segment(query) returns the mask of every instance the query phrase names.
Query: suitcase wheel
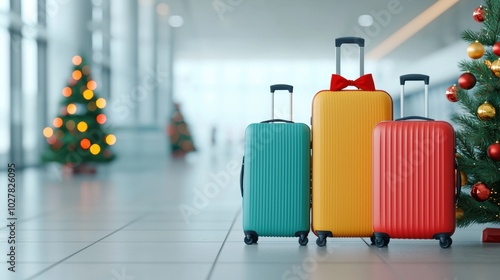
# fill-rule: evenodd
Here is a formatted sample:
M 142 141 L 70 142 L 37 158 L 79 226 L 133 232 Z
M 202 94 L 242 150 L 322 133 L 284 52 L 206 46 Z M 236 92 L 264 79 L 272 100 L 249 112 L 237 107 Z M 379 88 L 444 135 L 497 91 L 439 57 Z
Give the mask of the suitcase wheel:
M 370 238 L 370 239 L 372 242 L 372 244 L 376 245 L 379 249 L 388 245 L 390 241 L 390 237 L 388 234 L 381 232 L 375 232 Z
M 388 245 L 390 241 L 390 239 L 389 237 L 377 236 L 375 238 L 375 242 L 374 242 L 377 247 L 380 248 L 384 247 Z
M 254 243 L 257 243 L 258 239 L 258 236 L 253 234 L 247 234 L 244 239 L 245 244 L 250 245 Z
M 320 247 L 324 247 L 326 245 L 327 241 L 327 237 L 324 235 L 322 235 L 320 234 L 317 239 L 316 242 L 316 244 Z
M 452 242 L 452 241 L 451 237 L 445 237 L 443 236 L 439 238 L 439 244 L 441 248 L 447 248 L 451 246 Z
M 302 235 L 300 236 L 298 241 L 301 246 L 304 246 L 308 244 L 308 237 L 306 235 Z
M 326 245 L 327 241 L 327 237 L 333 237 L 333 235 L 331 231 L 318 231 L 320 230 L 316 231 L 316 234 L 318 237 L 316 241 L 316 243 L 319 247 L 323 247 Z

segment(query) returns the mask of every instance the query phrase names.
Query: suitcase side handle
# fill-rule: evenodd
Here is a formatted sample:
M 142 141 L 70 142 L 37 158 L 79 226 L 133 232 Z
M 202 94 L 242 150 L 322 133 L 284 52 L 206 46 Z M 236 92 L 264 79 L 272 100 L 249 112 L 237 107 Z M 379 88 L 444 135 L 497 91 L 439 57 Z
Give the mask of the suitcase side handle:
M 405 117 L 397 119 L 394 121 L 398 121 L 413 120 L 420 120 L 431 121 L 435 121 L 434 119 L 418 116 L 407 116 L 409 117 Z
M 243 157 L 241 169 L 240 176 L 240 185 L 241 195 L 243 198 L 243 186 L 244 170 L 244 155 Z
M 400 104 L 401 118 L 404 117 L 404 86 L 407 80 L 408 81 L 423 81 L 425 85 L 424 86 L 424 104 L 425 112 L 424 116 L 428 118 L 429 104 L 428 99 L 429 77 L 428 75 L 418 74 L 407 74 L 405 75 L 401 75 L 400 78 L 400 92 L 401 90 Z
M 455 201 L 456 206 L 458 204 L 458 200 L 461 193 L 461 188 L 462 184 L 461 180 L 461 176 L 460 172 L 461 172 L 457 161 L 455 161 L 456 173 L 456 187 L 457 191 Z
M 265 123 L 280 122 L 290 123 L 294 123 L 293 121 L 281 119 L 271 119 L 269 120 L 259 122 L 261 123 Z

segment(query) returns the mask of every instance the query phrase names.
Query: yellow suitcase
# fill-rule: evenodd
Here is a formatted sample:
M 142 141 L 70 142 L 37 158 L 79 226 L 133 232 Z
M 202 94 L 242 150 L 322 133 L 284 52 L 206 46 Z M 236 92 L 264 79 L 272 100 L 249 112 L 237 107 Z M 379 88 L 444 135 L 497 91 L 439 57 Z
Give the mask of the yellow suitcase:
M 375 90 L 371 74 L 365 75 L 355 81 L 344 80 L 340 75 L 333 74 L 330 90 L 324 90 L 317 93 L 312 103 L 312 230 L 318 237 L 316 241 L 318 246 L 325 246 L 327 237 L 373 237 L 372 216 L 372 133 L 374 126 L 382 121 L 392 120 L 392 99 L 386 91 Z M 336 39 L 336 62 L 337 74 L 340 74 L 340 48 L 342 44 L 358 44 L 360 48 L 360 72 L 363 76 L 364 54 L 364 39 L 355 37 L 344 37 Z M 366 87 L 363 82 L 368 82 L 367 90 L 360 89 L 348 90 L 338 90 L 348 85 L 352 85 L 362 88 Z

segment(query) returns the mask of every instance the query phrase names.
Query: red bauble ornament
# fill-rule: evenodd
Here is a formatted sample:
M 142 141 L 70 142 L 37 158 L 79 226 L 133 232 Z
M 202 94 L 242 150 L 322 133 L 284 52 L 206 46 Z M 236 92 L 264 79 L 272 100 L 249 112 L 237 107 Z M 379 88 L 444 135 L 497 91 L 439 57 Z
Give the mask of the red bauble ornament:
M 472 74 L 468 72 L 461 75 L 458 80 L 458 83 L 461 88 L 468 90 L 474 87 L 476 83 L 476 77 Z
M 483 202 L 487 200 L 489 198 L 491 191 L 486 185 L 480 182 L 477 182 L 471 189 L 471 195 L 475 200 L 479 202 Z
M 457 102 L 458 100 L 457 92 L 458 88 L 456 85 L 455 85 L 448 87 L 448 88 L 446 92 L 446 98 L 451 102 Z
M 500 142 L 498 141 L 495 142 L 497 143 L 491 144 L 488 148 L 487 153 L 490 158 L 495 161 L 500 161 Z
M 497 42 L 493 45 L 492 50 L 492 51 L 495 55 L 500 56 L 500 42 Z
M 474 10 L 473 15 L 474 20 L 478 22 L 483 22 L 485 19 L 486 14 L 485 11 L 481 5 Z

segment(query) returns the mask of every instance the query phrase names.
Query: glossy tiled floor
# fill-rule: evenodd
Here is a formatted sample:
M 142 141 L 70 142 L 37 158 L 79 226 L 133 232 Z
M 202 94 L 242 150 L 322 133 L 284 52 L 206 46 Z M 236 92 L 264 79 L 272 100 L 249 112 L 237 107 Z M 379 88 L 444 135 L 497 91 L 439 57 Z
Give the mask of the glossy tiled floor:
M 485 244 L 480 241 L 483 226 L 457 230 L 452 248 L 442 250 L 436 241 L 391 240 L 389 247 L 380 249 L 369 245 L 369 240 L 357 238 L 347 239 L 329 239 L 326 248 L 316 247 L 314 234 L 309 234 L 310 242 L 306 247 L 299 246 L 296 239 L 260 238 L 258 245 L 247 246 L 243 242 L 239 186 L 239 174 L 241 151 L 237 148 L 231 150 L 218 148 L 191 156 L 184 160 L 168 160 L 165 154 L 165 141 L 160 133 L 143 132 L 134 136 L 123 135 L 117 149 L 121 157 L 112 165 L 101 167 L 96 175 L 64 176 L 56 166 L 33 170 L 18 171 L 16 175 L 17 182 L 16 273 L 7 271 L 7 227 L 1 228 L 0 235 L 1 252 L 0 279 L 77 280 L 225 279 L 436 279 L 444 280 L 467 279 L 500 279 L 500 244 Z M 0 221 L 7 224 L 6 205 L 7 198 L 6 187 L 0 193 Z M 7 176 L 5 172 L 0 174 L 5 183 Z

